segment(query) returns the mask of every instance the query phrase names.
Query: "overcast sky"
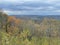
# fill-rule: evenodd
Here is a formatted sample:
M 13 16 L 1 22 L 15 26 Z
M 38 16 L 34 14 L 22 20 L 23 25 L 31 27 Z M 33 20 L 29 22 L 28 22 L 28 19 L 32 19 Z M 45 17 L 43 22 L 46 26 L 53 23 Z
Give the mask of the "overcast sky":
M 60 0 L 0 0 L 0 8 L 4 10 L 4 12 L 5 12 L 10 15 L 60 15 Z

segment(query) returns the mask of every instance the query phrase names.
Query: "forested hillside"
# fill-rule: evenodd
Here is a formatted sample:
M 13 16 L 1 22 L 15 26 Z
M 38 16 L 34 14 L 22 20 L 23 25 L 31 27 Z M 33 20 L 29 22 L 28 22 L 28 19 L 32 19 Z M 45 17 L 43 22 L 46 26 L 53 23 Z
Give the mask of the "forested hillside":
M 0 12 L 0 45 L 60 45 L 60 19 L 58 18 L 52 18 L 54 17 L 50 18 L 52 17 L 48 17 L 42 16 L 44 17 L 34 16 L 25 16 L 27 17 L 23 16 L 18 17 L 16 16 L 10 16 L 5 13 L 1 11 Z M 58 17 L 59 17 L 59 16 L 58 15 Z

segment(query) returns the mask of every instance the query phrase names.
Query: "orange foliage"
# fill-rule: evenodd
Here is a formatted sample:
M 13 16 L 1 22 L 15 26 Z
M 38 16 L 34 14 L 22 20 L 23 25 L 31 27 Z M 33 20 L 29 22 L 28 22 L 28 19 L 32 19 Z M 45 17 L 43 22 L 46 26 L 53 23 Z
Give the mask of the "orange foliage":
M 11 22 L 16 20 L 16 18 L 12 16 L 9 16 L 8 18 L 8 22 Z
M 15 22 L 15 24 L 17 24 L 21 23 L 21 20 L 20 19 L 16 19 Z
M 13 23 L 17 24 L 21 23 L 21 20 L 19 19 L 17 19 L 13 16 L 9 16 L 8 18 L 8 22 L 15 22 Z

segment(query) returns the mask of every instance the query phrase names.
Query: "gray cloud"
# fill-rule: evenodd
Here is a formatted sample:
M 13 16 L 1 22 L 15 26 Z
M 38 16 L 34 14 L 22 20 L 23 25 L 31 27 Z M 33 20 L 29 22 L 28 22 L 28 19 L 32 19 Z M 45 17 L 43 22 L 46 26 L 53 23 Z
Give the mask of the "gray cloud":
M 2 8 L 7 13 L 11 15 L 19 14 L 18 15 L 24 15 L 25 14 L 25 15 L 27 14 L 27 15 L 50 15 L 51 14 L 51 15 L 56 15 L 57 14 L 57 15 L 60 14 L 60 5 L 59 5 L 60 4 L 59 2 L 60 2 L 59 0 L 36 0 L 35 2 L 34 0 L 29 0 L 29 1 L 28 0 L 22 0 L 21 2 L 20 0 L 7 1 L 8 0 L 0 1 L 1 3 L 0 3 L 0 8 Z M 5 2 L 4 2 L 5 1 Z

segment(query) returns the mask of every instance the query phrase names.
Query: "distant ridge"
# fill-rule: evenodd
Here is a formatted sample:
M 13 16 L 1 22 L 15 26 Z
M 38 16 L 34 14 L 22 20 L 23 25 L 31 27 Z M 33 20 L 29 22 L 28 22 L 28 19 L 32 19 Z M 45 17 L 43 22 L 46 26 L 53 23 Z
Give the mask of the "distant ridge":
M 17 18 L 22 18 L 27 19 L 25 18 L 32 19 L 38 19 L 49 18 L 60 20 L 60 15 L 12 15 L 10 16 L 15 16 Z

